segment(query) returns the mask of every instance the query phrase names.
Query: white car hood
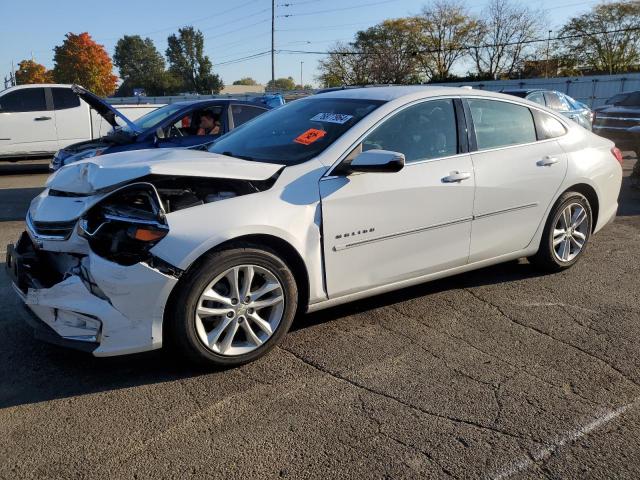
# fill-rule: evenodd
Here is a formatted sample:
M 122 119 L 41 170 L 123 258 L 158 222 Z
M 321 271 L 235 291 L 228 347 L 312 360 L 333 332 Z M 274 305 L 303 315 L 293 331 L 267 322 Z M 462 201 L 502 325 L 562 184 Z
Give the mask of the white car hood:
M 249 161 L 223 155 L 194 150 L 155 148 L 157 149 L 140 150 L 110 154 L 71 164 L 60 169 L 47 180 L 46 187 L 56 190 L 81 195 L 89 195 L 151 174 L 253 180 L 265 180 L 273 176 L 284 165 Z

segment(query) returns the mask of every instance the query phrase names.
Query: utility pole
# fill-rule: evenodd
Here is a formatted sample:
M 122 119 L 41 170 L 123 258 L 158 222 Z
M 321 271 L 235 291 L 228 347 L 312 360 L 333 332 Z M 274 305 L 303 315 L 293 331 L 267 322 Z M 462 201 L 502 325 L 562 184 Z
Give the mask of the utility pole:
M 303 78 L 303 65 L 304 61 L 301 61 L 300 64 L 300 83 L 301 89 L 304 89 Z
M 546 53 L 545 72 L 545 78 L 548 78 L 549 74 L 549 62 L 550 46 L 550 42 L 552 30 L 548 30 L 548 37 Z
M 272 0 L 272 4 L 271 27 L 271 75 L 272 85 L 275 84 L 275 0 Z

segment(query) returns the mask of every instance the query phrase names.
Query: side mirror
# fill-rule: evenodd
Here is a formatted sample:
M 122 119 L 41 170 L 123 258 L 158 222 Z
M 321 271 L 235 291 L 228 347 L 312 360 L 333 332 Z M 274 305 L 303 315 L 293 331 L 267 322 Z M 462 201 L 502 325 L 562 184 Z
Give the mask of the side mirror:
M 354 172 L 387 173 L 392 173 L 400 171 L 405 166 L 405 157 L 402 153 L 383 150 L 368 150 L 359 154 L 353 159 L 348 167 L 349 173 Z

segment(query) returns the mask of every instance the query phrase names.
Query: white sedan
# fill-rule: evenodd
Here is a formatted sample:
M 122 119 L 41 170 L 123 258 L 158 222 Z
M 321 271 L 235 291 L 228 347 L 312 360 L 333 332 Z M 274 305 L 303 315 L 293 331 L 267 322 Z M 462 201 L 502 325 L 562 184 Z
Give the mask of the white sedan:
M 612 144 L 540 105 L 516 97 L 466 89 L 417 86 L 349 89 L 309 97 L 264 114 L 221 138 L 207 151 L 153 149 L 111 154 L 66 166 L 49 178 L 46 190 L 31 203 L 27 218 L 27 230 L 7 252 L 7 265 L 17 292 L 34 315 L 29 317 L 39 337 L 106 356 L 151 350 L 170 343 L 191 359 L 231 367 L 259 358 L 281 341 L 298 312 L 312 311 L 524 256 L 548 272 L 569 268 L 583 256 L 590 237 L 615 217 L 622 175 L 620 151 Z

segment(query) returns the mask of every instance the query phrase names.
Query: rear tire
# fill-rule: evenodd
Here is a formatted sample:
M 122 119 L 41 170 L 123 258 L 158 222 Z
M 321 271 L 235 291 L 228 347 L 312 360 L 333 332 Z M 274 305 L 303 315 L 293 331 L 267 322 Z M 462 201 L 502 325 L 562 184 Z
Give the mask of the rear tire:
M 569 191 L 563 194 L 558 200 L 549 215 L 542 236 L 538 252 L 533 256 L 529 258 L 530 262 L 542 270 L 549 272 L 558 272 L 569 268 L 575 264 L 585 252 L 592 230 L 592 211 L 588 200 L 581 193 Z
M 289 330 L 297 310 L 298 290 L 293 274 L 285 262 L 273 251 L 256 245 L 231 245 L 228 249 L 210 253 L 182 278 L 168 311 L 165 339 L 188 359 L 197 363 L 220 367 L 235 367 L 255 360 L 264 355 L 278 344 Z

